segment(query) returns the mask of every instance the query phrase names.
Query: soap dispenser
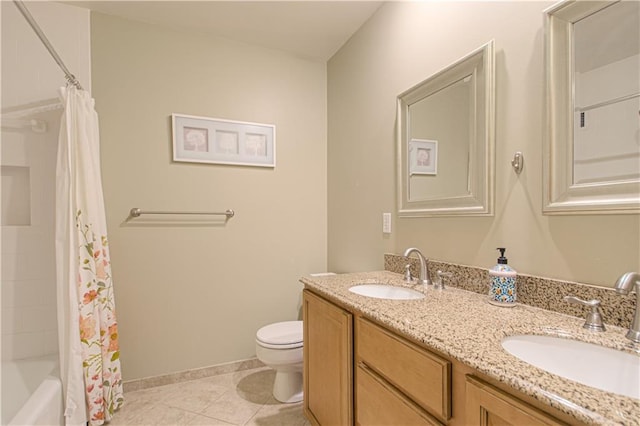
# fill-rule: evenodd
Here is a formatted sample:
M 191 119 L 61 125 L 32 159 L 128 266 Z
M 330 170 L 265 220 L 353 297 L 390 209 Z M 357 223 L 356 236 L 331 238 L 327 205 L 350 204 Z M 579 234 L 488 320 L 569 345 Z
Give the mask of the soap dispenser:
M 489 302 L 494 305 L 506 307 L 512 307 L 516 305 L 517 296 L 516 287 L 516 282 L 517 272 L 508 265 L 508 260 L 504 255 L 507 248 L 497 248 L 500 252 L 500 256 L 497 260 L 497 264 L 489 270 L 490 281 Z

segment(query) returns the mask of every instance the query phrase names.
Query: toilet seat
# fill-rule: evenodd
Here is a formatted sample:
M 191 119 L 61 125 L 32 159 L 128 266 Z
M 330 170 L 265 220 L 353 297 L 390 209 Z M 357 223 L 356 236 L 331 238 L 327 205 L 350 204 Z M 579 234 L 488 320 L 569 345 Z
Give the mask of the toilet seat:
M 261 346 L 272 349 L 290 349 L 301 348 L 303 345 L 303 321 L 286 321 L 272 324 L 263 327 L 258 330 L 256 334 L 256 341 Z

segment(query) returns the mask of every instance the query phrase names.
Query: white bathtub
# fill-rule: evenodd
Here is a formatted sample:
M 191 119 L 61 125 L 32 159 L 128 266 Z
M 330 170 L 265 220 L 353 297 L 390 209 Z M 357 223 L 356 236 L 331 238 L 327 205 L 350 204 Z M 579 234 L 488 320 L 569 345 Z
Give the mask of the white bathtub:
M 60 382 L 57 354 L 44 357 L 2 362 L 2 405 L 1 409 L 2 425 L 53 425 L 64 426 L 62 388 L 61 380 Z

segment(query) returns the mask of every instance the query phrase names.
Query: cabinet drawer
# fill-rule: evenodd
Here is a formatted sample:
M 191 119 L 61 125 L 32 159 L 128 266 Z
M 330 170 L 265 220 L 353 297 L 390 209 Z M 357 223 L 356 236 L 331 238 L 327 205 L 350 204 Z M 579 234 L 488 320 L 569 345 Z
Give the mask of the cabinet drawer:
M 365 366 L 360 364 L 356 372 L 356 422 L 358 426 L 381 425 L 394 425 L 413 426 L 421 425 L 442 426 L 442 424 L 422 410 L 416 405 L 394 389 Z
M 363 318 L 358 318 L 356 325 L 357 329 L 356 338 L 356 354 L 359 360 L 387 380 L 423 408 L 445 422 L 451 417 L 451 363 L 445 359 L 426 350 L 386 330 Z

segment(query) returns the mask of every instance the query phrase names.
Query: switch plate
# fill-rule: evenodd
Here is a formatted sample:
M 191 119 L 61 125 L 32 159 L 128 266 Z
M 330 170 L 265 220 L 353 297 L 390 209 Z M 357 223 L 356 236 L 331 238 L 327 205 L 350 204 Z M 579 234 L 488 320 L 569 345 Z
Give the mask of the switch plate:
M 391 213 L 383 213 L 383 233 L 391 233 Z

